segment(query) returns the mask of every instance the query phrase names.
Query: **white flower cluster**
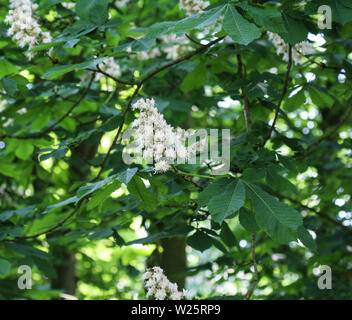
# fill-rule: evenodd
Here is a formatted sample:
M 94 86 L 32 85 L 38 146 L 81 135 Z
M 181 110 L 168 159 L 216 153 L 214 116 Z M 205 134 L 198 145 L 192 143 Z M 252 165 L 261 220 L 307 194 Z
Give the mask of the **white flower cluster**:
M 160 38 L 163 45 L 159 48 L 154 48 L 149 51 L 142 51 L 137 53 L 136 57 L 140 60 L 144 60 L 153 59 L 165 53 L 167 59 L 175 60 L 180 56 L 192 50 L 192 48 L 189 44 L 191 43 L 188 38 L 184 36 L 178 38 L 174 33 L 169 35 L 162 35 Z
M 186 15 L 189 16 L 199 13 L 203 12 L 204 9 L 210 5 L 209 1 L 195 0 L 180 0 L 179 3 L 179 8 L 181 9 L 185 9 L 186 11 Z
M 293 47 L 292 54 L 292 59 L 296 65 L 300 63 L 305 55 L 313 54 L 315 51 L 313 44 L 307 41 L 304 41 L 297 44 Z M 268 34 L 269 40 L 273 43 L 276 48 L 276 51 L 278 55 L 283 54 L 283 59 L 284 61 L 288 61 L 289 57 L 289 44 L 284 41 L 278 34 L 270 32 L 268 32 Z
M 183 291 L 178 291 L 178 287 L 176 283 L 171 283 L 164 274 L 163 270 L 159 267 L 153 267 L 146 270 L 148 271 L 143 274 L 143 279 L 147 293 L 147 298 L 157 300 L 174 300 L 191 299 L 189 292 L 183 288 Z
M 39 43 L 48 43 L 52 41 L 51 36 L 49 32 L 43 32 L 35 16 L 34 17 L 34 12 L 38 6 L 37 4 L 32 4 L 30 0 L 10 0 L 10 9 L 5 19 L 5 23 L 11 25 L 7 32 L 8 36 L 12 36 L 12 38 L 18 42 L 19 46 L 23 48 L 26 46 L 30 49 L 37 45 Z M 26 55 L 29 60 L 35 56 L 35 52 L 26 52 Z
M 100 69 L 105 72 L 114 77 L 117 78 L 121 76 L 121 70 L 119 64 L 116 63 L 113 57 L 108 57 L 108 58 L 103 61 L 103 62 L 99 64 Z M 100 78 L 104 76 L 103 74 L 99 73 L 97 73 L 95 77 L 96 82 L 97 81 L 101 79 Z
M 132 106 L 133 110 L 137 109 L 140 111 L 139 116 L 132 124 L 132 128 L 136 129 L 136 133 L 138 137 L 136 141 L 137 146 L 136 151 L 139 152 L 143 152 L 143 159 L 150 163 L 156 162 L 154 168 L 155 172 L 167 172 L 170 168 L 170 164 L 174 162 L 176 158 L 179 160 L 184 161 L 196 153 L 200 143 L 196 144 L 196 143 L 186 147 L 186 139 L 193 134 L 192 130 L 185 130 L 181 128 L 175 128 L 167 123 L 162 114 L 160 114 L 155 106 L 155 102 L 154 99 L 140 99 Z

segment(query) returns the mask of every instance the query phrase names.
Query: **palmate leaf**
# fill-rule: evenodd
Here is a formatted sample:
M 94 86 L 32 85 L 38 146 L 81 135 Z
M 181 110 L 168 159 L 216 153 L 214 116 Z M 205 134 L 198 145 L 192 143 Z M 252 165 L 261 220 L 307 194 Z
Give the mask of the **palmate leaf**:
M 208 208 L 211 214 L 212 219 L 216 222 L 220 223 L 229 216 L 234 213 L 244 205 L 245 197 L 245 189 L 243 183 L 239 180 L 235 180 L 233 181 L 229 180 L 229 183 L 222 193 L 220 193 L 211 198 L 208 204 Z
M 224 29 L 228 34 L 235 42 L 240 44 L 247 45 L 253 41 L 261 36 L 261 33 L 258 27 L 244 18 L 242 16 L 232 5 L 227 5 L 224 17 L 223 26 Z
M 297 230 L 302 224 L 302 217 L 299 212 L 278 200 L 264 191 L 260 187 L 245 181 L 243 181 L 246 187 L 247 192 L 252 202 L 253 208 L 258 226 L 266 231 L 272 238 L 280 243 L 288 243 L 297 239 Z

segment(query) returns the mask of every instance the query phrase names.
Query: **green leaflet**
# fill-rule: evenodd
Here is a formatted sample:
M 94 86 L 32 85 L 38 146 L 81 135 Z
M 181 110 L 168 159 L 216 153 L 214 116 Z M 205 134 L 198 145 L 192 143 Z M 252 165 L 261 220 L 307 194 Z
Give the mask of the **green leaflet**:
M 103 180 L 99 181 L 95 183 L 92 183 L 88 185 L 80 187 L 77 192 L 76 195 L 78 199 L 82 199 L 85 196 L 92 193 L 97 190 L 101 188 L 112 181 L 116 178 L 117 174 L 115 174 Z
M 216 180 L 210 184 L 199 194 L 198 199 L 198 204 L 201 208 L 202 207 L 206 206 L 211 198 L 212 197 L 217 194 L 223 191 L 226 186 L 228 185 L 229 181 L 229 179 L 218 179 L 220 180 Z
M 8 260 L 1 258 L 0 259 L 0 273 L 1 275 L 5 275 L 10 270 L 11 266 L 11 265 Z
M 258 8 L 251 5 L 245 2 L 241 2 L 237 5 L 246 10 L 256 23 L 257 24 L 264 27 L 268 30 L 275 33 L 286 32 L 285 25 L 281 14 L 279 10 L 265 9 Z
M 134 176 L 138 170 L 138 168 L 128 168 L 118 176 L 118 180 L 123 183 L 127 185 Z
M 149 38 L 156 38 L 164 34 L 171 33 L 175 33 L 180 34 L 184 33 L 189 30 L 197 28 L 201 29 L 207 26 L 215 23 L 219 18 L 221 14 L 225 7 L 226 6 L 219 6 L 206 11 L 202 13 L 196 14 L 178 21 L 171 22 L 171 21 L 162 22 L 154 24 L 149 28 L 146 36 Z
M 255 233 L 260 230 L 255 219 L 255 216 L 253 212 L 248 210 L 244 208 L 241 208 L 239 214 L 239 220 L 241 225 L 248 231 L 252 233 Z
M 245 183 L 248 194 L 252 202 L 253 208 L 258 226 L 263 229 L 275 240 L 281 243 L 287 243 L 297 239 L 297 230 L 300 225 L 302 225 L 302 217 L 299 212 L 278 200 L 264 191 L 259 187 L 253 184 L 243 181 Z
M 126 245 L 137 244 L 147 244 L 159 239 L 172 237 L 183 236 L 187 235 L 189 233 L 193 230 L 193 228 L 187 225 L 183 225 L 185 226 L 176 226 L 168 229 L 162 232 L 156 233 L 144 238 L 134 240 L 126 243 Z
M 298 239 L 308 248 L 312 251 L 316 253 L 317 249 L 316 243 L 312 236 L 306 228 L 302 225 L 298 228 Z
M 141 207 L 148 211 L 151 211 L 155 209 L 157 205 L 157 202 L 154 196 L 146 187 L 143 182 L 141 178 L 135 175 L 127 185 L 128 190 L 133 197 L 137 200 Z
M 261 32 L 256 25 L 243 18 L 240 14 L 233 6 L 229 4 L 226 7 L 223 24 L 224 29 L 228 34 L 235 42 L 240 44 L 247 45 L 253 41 L 261 36 Z
M 211 214 L 212 218 L 215 222 L 222 223 L 223 220 L 229 216 L 234 213 L 244 205 L 245 197 L 245 189 L 243 183 L 239 180 L 235 180 L 230 182 L 230 183 L 223 191 L 223 192 L 218 194 L 211 198 L 208 204 L 208 208 Z

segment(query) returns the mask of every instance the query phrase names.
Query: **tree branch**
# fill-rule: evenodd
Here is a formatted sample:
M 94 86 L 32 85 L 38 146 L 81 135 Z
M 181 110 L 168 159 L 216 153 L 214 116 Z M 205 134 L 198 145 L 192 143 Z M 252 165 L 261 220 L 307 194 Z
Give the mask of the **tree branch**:
M 85 200 L 89 198 L 90 195 L 88 195 L 79 200 L 79 201 L 77 205 L 72 212 L 68 215 L 62 220 L 54 225 L 48 229 L 42 232 L 37 233 L 32 235 L 26 236 L 22 236 L 16 237 L 13 239 L 4 239 L 1 241 L 13 242 L 23 240 L 36 238 L 44 234 L 46 234 L 50 233 L 55 230 L 61 226 L 69 219 L 78 212 L 78 211 Z
M 279 112 L 282 102 L 286 95 L 288 86 L 289 77 L 291 69 L 292 63 L 292 47 L 293 46 L 289 45 L 289 57 L 288 61 L 286 74 L 284 82 L 284 84 L 281 95 L 276 107 L 275 111 L 275 115 L 272 124 L 268 133 L 262 144 L 262 147 L 264 147 L 266 143 L 270 138 L 273 131 L 275 127 Z
M 253 265 L 254 271 L 254 281 L 252 285 L 246 295 L 245 299 L 248 300 L 250 299 L 257 285 L 259 279 L 258 274 L 256 259 L 256 255 L 255 251 L 256 247 L 256 236 L 254 233 L 252 236 L 252 256 L 251 261 Z

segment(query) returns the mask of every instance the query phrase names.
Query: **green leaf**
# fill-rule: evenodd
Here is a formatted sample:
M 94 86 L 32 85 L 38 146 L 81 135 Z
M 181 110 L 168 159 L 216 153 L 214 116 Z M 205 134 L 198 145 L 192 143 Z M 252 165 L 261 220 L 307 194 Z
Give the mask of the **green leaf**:
M 308 248 L 312 251 L 316 253 L 317 249 L 316 243 L 312 236 L 306 228 L 305 229 L 303 225 L 298 228 L 298 239 Z
M 128 168 L 118 176 L 118 180 L 123 183 L 127 185 L 134 176 L 138 170 L 138 168 Z
M 234 213 L 244 205 L 245 197 L 245 189 L 243 183 L 239 180 L 229 182 L 229 183 L 223 192 L 211 198 L 208 204 L 208 208 L 211 214 L 212 220 L 221 224 L 223 220 L 229 216 Z
M 197 202 L 200 207 L 206 207 L 208 203 L 212 197 L 223 191 L 226 186 L 228 185 L 229 181 L 228 179 L 220 179 L 216 180 L 210 184 L 199 194 Z
M 126 243 L 126 245 L 139 244 L 147 244 L 159 239 L 175 237 L 181 236 L 185 236 L 190 232 L 194 229 L 193 228 L 189 226 L 185 225 L 183 226 L 179 226 L 167 229 L 167 230 L 157 233 L 156 233 L 144 238 L 134 240 Z
M 309 31 L 305 25 L 305 21 L 291 16 L 289 11 L 283 11 L 282 14 L 287 32 L 278 33 L 286 42 L 291 44 L 293 46 L 298 43 L 303 41 L 306 40 Z
M 157 204 L 156 200 L 152 193 L 148 190 L 143 182 L 140 177 L 136 176 L 134 176 L 129 182 L 127 186 L 128 190 L 130 193 L 138 202 L 145 210 L 150 211 L 154 210 L 156 208 Z
M 120 182 L 116 180 L 112 182 L 112 183 L 105 187 L 95 192 L 94 193 L 90 199 L 88 204 L 87 207 L 88 210 L 92 210 L 93 209 L 104 202 L 110 195 L 113 192 L 119 187 L 120 183 Z
M 95 68 L 96 65 L 100 63 L 106 59 L 106 57 L 100 57 L 102 58 L 88 60 L 79 64 L 73 64 L 56 66 L 48 70 L 45 74 L 40 77 L 43 79 L 47 79 L 49 80 L 56 79 L 61 76 L 65 74 L 74 70 L 80 70 L 90 68 Z
M 221 227 L 220 236 L 220 237 L 225 244 L 230 248 L 231 248 L 237 245 L 237 241 L 238 242 L 234 234 L 226 222 L 223 222 Z
M 239 214 L 239 219 L 240 223 L 243 227 L 243 228 L 252 233 L 255 233 L 259 231 L 260 230 L 255 219 L 255 217 L 254 213 L 244 208 L 241 208 Z
M 327 107 L 331 108 L 334 103 L 334 99 L 329 95 L 321 88 L 316 86 L 311 85 L 310 87 L 309 85 L 309 90 L 310 96 L 314 104 L 320 108 L 323 107 Z
M 299 91 L 294 95 L 293 96 L 286 99 L 284 104 L 284 108 L 290 112 L 302 107 L 306 100 L 305 94 L 303 89 L 302 89 Z
M 109 0 L 78 0 L 75 9 L 78 16 L 83 20 L 87 20 L 98 25 L 103 25 L 101 24 L 105 23 L 108 18 L 108 6 Z
M 206 67 L 205 65 L 201 63 L 195 68 L 190 72 L 189 72 L 183 80 L 181 86 L 181 90 L 186 93 L 192 90 L 197 89 L 203 86 L 205 81 L 207 80 L 207 72 Z
M 297 188 L 287 179 L 281 176 L 272 169 L 267 169 L 267 175 L 266 180 L 269 186 L 273 189 L 279 192 L 283 192 L 286 191 L 291 194 L 296 194 L 297 192 Z
M 121 247 L 126 244 L 123 238 L 118 234 L 117 230 L 114 229 L 113 232 L 113 237 L 116 244 Z
M 277 153 L 278 158 L 281 163 L 289 170 L 297 174 L 298 172 L 297 167 L 295 161 L 295 160 L 288 158 L 290 157 L 283 156 Z
M 41 272 L 47 277 L 51 279 L 55 279 L 57 278 L 57 274 L 55 269 L 47 262 L 47 260 L 36 257 L 33 257 L 33 260 L 36 265 Z
M 202 252 L 207 249 L 210 248 L 213 243 L 212 237 L 211 237 L 203 231 L 200 231 L 200 230 L 196 232 L 191 236 L 187 239 L 187 243 L 193 248 Z
M 17 72 L 17 68 L 12 64 L 5 59 L 1 59 L 0 62 L 0 78 L 10 75 L 18 73 Z
M 248 194 L 252 201 L 253 208 L 258 226 L 266 231 L 272 238 L 280 243 L 288 243 L 291 241 L 296 240 L 297 236 L 297 230 L 300 225 L 302 225 L 302 218 L 301 214 L 291 207 L 279 201 L 275 198 L 268 194 L 259 187 L 253 184 L 244 181 Z
M 99 181 L 95 183 L 92 183 L 88 185 L 80 187 L 77 192 L 76 195 L 78 199 L 81 199 L 87 195 L 92 193 L 97 190 L 101 188 L 112 181 L 116 178 L 117 174 L 115 174 L 103 180 Z
M 266 176 L 266 172 L 264 169 L 254 168 L 247 168 L 243 171 L 242 178 L 247 181 L 253 182 L 264 179 Z
M 11 96 L 13 96 L 17 90 L 17 82 L 13 79 L 5 77 L 1 81 L 3 87 L 7 93 Z
M 49 153 L 47 153 L 40 155 L 40 161 L 44 161 L 50 158 L 60 159 L 64 158 L 66 154 L 68 151 L 68 149 L 64 148 L 60 148 L 58 149 L 53 151 Z
M 10 271 L 11 265 L 8 260 L 1 258 L 0 259 L 0 274 L 4 275 L 8 273 Z
M 56 66 L 48 70 L 41 78 L 44 79 L 54 79 L 59 77 L 71 71 L 75 70 L 75 69 L 77 65 L 75 64 L 71 64 L 69 65 L 64 65 Z
M 265 9 L 258 8 L 251 5 L 245 2 L 239 2 L 238 6 L 247 11 L 249 14 L 257 24 L 264 27 L 265 29 L 275 33 L 286 32 L 285 24 L 281 14 L 279 10 Z
M 223 26 L 224 29 L 228 34 L 235 42 L 240 44 L 247 45 L 253 41 L 261 36 L 261 32 L 255 24 L 251 23 L 240 15 L 236 9 L 231 5 L 227 5 L 224 17 Z
M 201 29 L 205 27 L 213 24 L 217 22 L 225 6 L 219 6 L 198 14 L 196 14 L 178 21 L 170 22 L 171 21 L 157 23 L 152 25 L 148 30 L 146 37 L 151 38 L 156 38 L 164 34 L 169 33 L 177 33 L 178 35 L 182 34 L 191 29 L 195 29 L 196 28 Z
M 90 240 L 99 239 L 107 238 L 109 237 L 113 234 L 113 230 L 110 228 L 104 228 L 106 229 L 101 229 L 97 230 L 92 234 L 88 236 L 89 241 Z
M 32 142 L 28 140 L 25 140 L 20 143 L 15 151 L 16 156 L 21 159 L 24 160 L 28 159 L 32 154 L 34 150 L 34 146 Z

